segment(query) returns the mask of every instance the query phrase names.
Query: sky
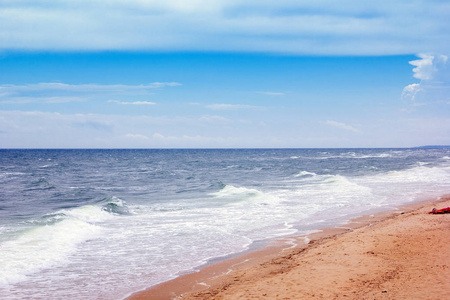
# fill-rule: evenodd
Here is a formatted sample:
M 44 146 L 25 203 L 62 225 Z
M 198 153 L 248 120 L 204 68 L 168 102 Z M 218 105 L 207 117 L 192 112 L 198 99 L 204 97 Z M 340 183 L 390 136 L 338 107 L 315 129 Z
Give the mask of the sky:
M 441 0 L 356 1 L 306 0 L 255 1 L 251 0 L 107 0 L 0 0 L 0 148 L 272 148 L 411 147 L 425 145 L 450 145 L 450 25 L 450 2 Z

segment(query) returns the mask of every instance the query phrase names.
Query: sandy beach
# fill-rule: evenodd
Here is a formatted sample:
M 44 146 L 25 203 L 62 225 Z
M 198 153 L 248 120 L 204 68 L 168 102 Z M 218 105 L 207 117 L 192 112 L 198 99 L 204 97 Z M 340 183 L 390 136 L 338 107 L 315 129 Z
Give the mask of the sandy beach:
M 339 228 L 329 228 L 309 236 L 279 240 L 277 244 L 205 267 L 199 272 L 186 275 L 133 295 L 128 299 L 320 299 L 447 299 L 450 286 L 450 214 L 433 215 L 427 213 L 434 208 L 450 207 L 450 194 L 442 197 L 402 207 L 394 211 L 361 217 Z

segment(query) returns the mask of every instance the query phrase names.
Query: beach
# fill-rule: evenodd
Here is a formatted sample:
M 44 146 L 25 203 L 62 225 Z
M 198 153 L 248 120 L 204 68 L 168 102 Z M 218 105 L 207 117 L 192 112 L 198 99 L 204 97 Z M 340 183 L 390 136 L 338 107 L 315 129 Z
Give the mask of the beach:
M 210 265 L 196 273 L 186 275 L 133 295 L 128 299 L 321 299 L 447 299 L 450 286 L 450 214 L 437 215 L 428 213 L 434 208 L 450 207 L 450 195 L 445 196 L 400 207 L 397 210 L 364 216 L 353 220 L 344 226 L 329 228 L 306 237 L 302 236 L 289 239 L 279 240 L 278 246 L 274 246 Z

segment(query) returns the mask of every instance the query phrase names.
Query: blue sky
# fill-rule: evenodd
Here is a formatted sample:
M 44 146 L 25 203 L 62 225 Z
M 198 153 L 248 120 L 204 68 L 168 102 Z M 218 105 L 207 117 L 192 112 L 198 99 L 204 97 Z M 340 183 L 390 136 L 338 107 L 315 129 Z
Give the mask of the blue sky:
M 448 64 L 450 33 L 447 20 L 450 16 L 450 4 L 445 1 L 315 1 L 243 1 L 193 0 L 161 1 L 133 0 L 87 1 L 5 0 L 0 2 L 0 148 L 174 148 L 285 147 L 404 147 L 434 144 L 450 144 L 450 74 Z

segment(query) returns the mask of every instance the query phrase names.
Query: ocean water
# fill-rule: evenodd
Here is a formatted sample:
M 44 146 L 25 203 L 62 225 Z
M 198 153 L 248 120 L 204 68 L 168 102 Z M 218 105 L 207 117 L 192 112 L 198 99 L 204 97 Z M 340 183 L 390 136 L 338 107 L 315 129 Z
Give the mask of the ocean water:
M 439 196 L 450 191 L 450 148 L 415 148 L 411 149 L 284 149 L 174 150 L 0 150 L 0 299 L 121 299 L 131 293 L 195 270 L 211 260 L 244 251 L 256 243 L 278 237 L 304 233 L 322 227 L 340 224 L 352 217 L 377 211 L 391 209 L 399 205 Z

